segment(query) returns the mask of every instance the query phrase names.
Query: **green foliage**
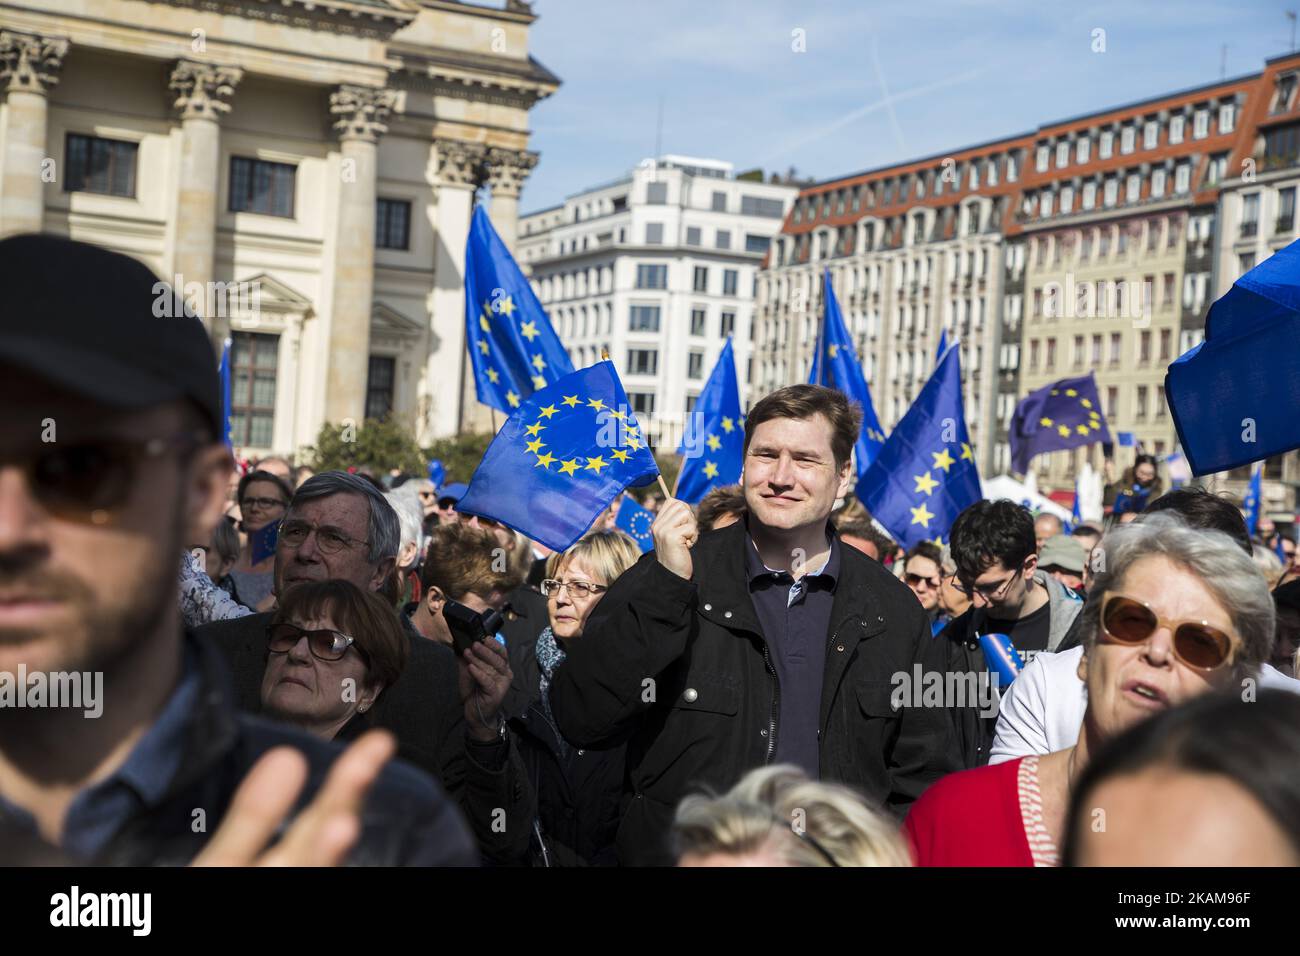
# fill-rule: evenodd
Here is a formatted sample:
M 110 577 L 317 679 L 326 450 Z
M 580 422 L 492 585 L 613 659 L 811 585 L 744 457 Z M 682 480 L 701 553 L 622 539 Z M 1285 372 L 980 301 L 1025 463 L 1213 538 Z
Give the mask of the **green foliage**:
M 475 469 L 478 465 L 493 437 L 489 432 L 479 434 L 462 434 L 449 438 L 436 441 L 424 450 L 426 461 L 441 460 L 446 467 L 446 483 L 459 482 L 468 483 Z
M 421 475 L 427 473 L 427 463 L 415 439 L 404 426 L 389 419 L 380 420 L 368 419 L 359 425 L 324 423 L 317 437 L 316 443 L 303 449 L 303 461 L 316 472 L 368 466 L 378 475 L 394 467 L 410 474 Z

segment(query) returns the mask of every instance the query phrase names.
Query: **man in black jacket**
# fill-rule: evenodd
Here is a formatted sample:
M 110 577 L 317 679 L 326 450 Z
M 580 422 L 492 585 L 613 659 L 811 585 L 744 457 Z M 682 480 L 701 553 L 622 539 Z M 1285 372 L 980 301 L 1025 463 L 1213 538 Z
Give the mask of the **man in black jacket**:
M 175 571 L 184 544 L 215 524 L 224 503 L 231 457 L 222 442 L 215 358 L 202 325 L 145 266 L 124 256 L 51 236 L 21 236 L 0 242 L 0 279 L 17 297 L 0 321 L 0 542 L 0 673 L 23 686 L 18 696 L 0 696 L 0 851 L 20 845 L 30 860 L 55 852 L 75 862 L 150 864 L 188 863 L 213 843 L 216 862 L 251 862 L 288 813 L 301 810 L 270 858 L 285 863 L 331 862 L 350 850 L 352 862 L 473 864 L 477 858 L 463 820 L 436 784 L 411 767 L 380 768 L 392 747 L 382 736 L 366 738 L 340 758 L 341 748 L 237 715 L 221 664 L 196 641 L 183 639 Z M 332 805 L 359 824 L 357 839 L 339 844 Z M 256 832 L 258 849 L 240 837 Z
M 690 507 L 676 499 L 664 503 L 652 527 L 655 549 L 613 584 L 578 639 L 564 646 L 569 658 L 558 670 L 550 690 L 552 710 L 563 734 L 576 747 L 606 747 L 628 741 L 624 807 L 617 845 L 623 864 L 669 863 L 666 835 L 678 800 L 696 788 L 728 789 L 750 768 L 776 762 L 797 764 L 814 776 L 855 786 L 875 804 L 900 816 L 927 785 L 958 766 L 952 724 L 942 707 L 891 706 L 897 675 L 944 671 L 946 660 L 915 597 L 877 563 L 838 542 L 828 522 L 833 503 L 848 491 L 861 414 L 839 391 L 798 384 L 759 400 L 744 423 L 746 521 L 700 536 Z

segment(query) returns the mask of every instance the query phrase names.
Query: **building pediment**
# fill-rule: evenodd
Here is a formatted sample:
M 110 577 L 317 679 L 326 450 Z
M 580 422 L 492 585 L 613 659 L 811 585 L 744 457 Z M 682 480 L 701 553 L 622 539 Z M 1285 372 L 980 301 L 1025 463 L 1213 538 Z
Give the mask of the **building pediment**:
M 250 297 L 258 311 L 280 314 L 297 314 L 305 316 L 313 311 L 313 306 L 310 300 L 286 284 L 267 273 L 261 273 L 239 281 L 253 288 Z
M 390 347 L 403 347 L 415 344 L 424 332 L 424 326 L 394 309 L 382 303 L 377 302 L 373 304 L 371 315 L 371 339 L 373 344 Z

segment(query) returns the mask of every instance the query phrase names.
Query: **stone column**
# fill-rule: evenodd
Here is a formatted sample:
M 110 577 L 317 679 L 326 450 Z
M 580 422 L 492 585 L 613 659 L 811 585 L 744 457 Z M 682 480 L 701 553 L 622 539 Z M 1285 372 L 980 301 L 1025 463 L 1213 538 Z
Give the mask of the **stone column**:
M 437 348 L 428 355 L 425 378 L 430 400 L 427 431 L 431 436 L 444 437 L 455 434 L 461 429 L 463 414 L 473 415 L 477 406 L 468 370 L 465 333 L 465 247 L 470 225 L 474 193 L 485 178 L 486 149 L 481 145 L 454 140 L 435 140 L 437 179 L 435 270 L 431 312 L 432 336 Z
M 390 89 L 342 85 L 331 95 L 330 107 L 341 142 L 340 183 L 330 320 L 325 405 L 326 421 L 337 423 L 349 418 L 359 423 L 363 419 L 369 354 L 369 337 L 372 303 L 376 213 L 377 141 L 387 130 L 386 121 L 397 97 Z
M 243 74 L 240 69 L 182 59 L 173 67 L 168 88 L 176 94 L 174 105 L 181 117 L 181 159 L 179 172 L 173 274 L 168 280 L 179 281 L 182 289 L 195 283 L 206 293 L 191 298 L 190 303 L 205 320 L 215 347 L 219 350 L 229 332 L 230 322 L 224 298 L 211 294 L 214 271 L 216 226 L 220 171 L 220 117 L 230 109 L 229 100 Z
M 43 222 L 44 164 L 46 158 L 61 162 L 62 158 L 51 157 L 47 149 L 48 91 L 58 81 L 58 73 L 69 46 L 68 39 L 3 30 L 0 34 L 0 81 L 5 81 L 7 89 L 7 120 L 3 133 L 3 178 L 0 182 L 0 234 L 41 231 Z M 58 167 L 50 166 L 48 176 L 56 175 Z
M 489 215 L 497 232 L 513 255 L 515 249 L 517 234 L 519 197 L 524 181 L 538 161 L 538 154 L 525 151 L 491 147 L 487 157 L 489 182 L 491 186 L 491 198 Z

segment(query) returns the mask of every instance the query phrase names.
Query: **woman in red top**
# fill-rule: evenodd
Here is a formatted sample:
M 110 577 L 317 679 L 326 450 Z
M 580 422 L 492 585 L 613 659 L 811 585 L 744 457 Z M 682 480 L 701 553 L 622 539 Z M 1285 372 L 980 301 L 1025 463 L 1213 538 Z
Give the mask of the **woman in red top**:
M 1274 612 L 1267 586 L 1248 555 L 1225 533 L 1190 528 L 1171 515 L 1155 514 L 1109 532 L 1100 544 L 1108 567 L 1096 576 L 1081 622 L 1085 651 L 1079 670 L 1088 692 L 1088 707 L 1078 742 L 1069 749 L 952 774 L 930 787 L 913 806 L 904 823 L 918 866 L 1056 866 L 1072 781 L 1102 743 L 1145 718 L 1188 699 L 1241 680 L 1268 658 L 1273 638 Z

